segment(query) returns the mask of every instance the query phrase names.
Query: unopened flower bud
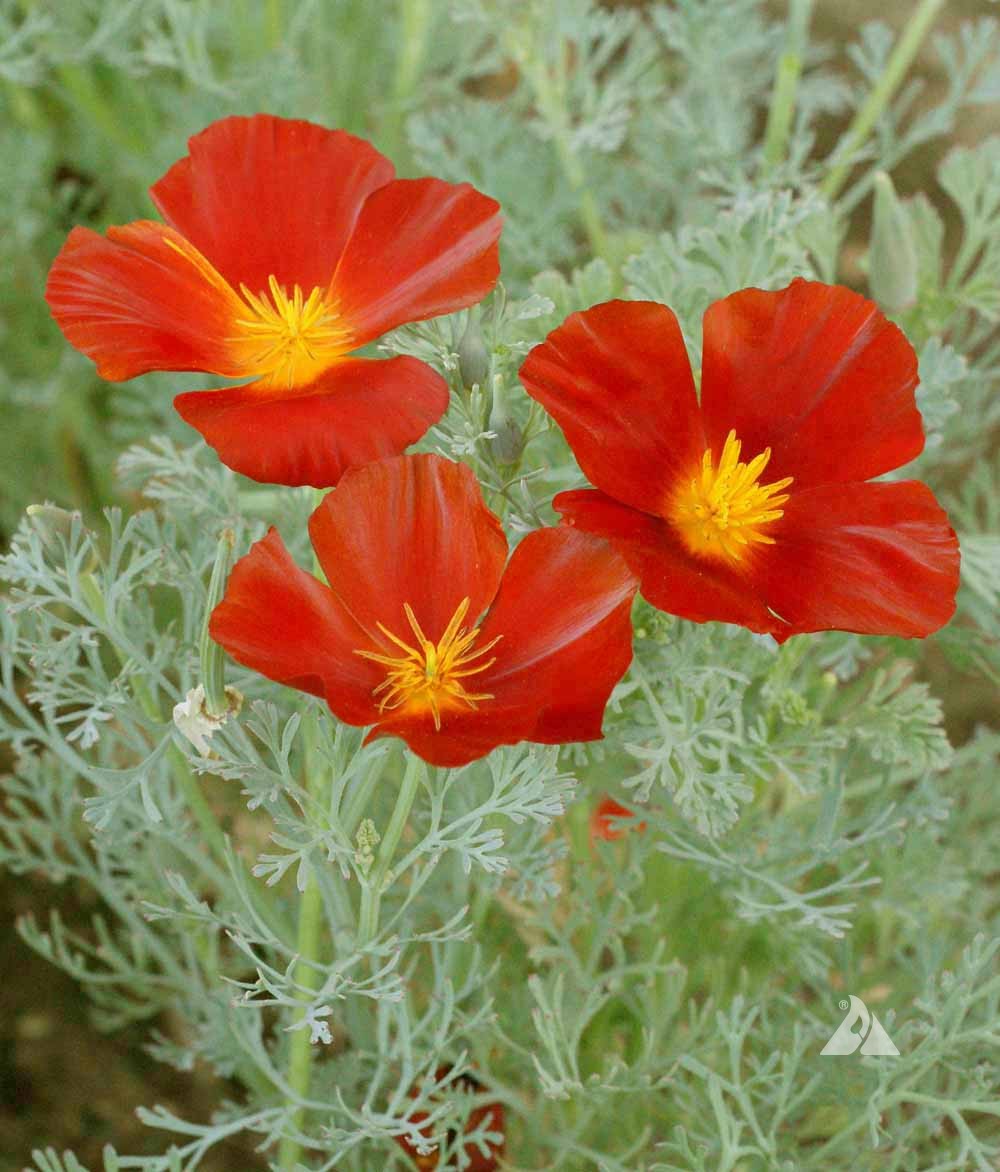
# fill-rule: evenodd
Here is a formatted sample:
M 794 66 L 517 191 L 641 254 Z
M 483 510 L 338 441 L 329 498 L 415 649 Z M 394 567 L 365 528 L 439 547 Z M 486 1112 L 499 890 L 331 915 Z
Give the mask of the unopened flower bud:
M 227 529 L 220 534 L 215 561 L 209 585 L 200 643 L 201 678 L 204 684 L 204 708 L 209 716 L 225 716 L 229 708 L 224 682 L 225 664 L 225 654 L 221 646 L 214 642 L 209 633 L 209 624 L 212 612 L 222 599 L 231 566 L 235 536 L 231 530 Z
M 507 391 L 501 376 L 494 379 L 492 407 L 488 424 L 490 431 L 494 433 L 491 443 L 492 450 L 499 463 L 511 465 L 516 464 L 522 453 L 524 442 L 522 430 L 510 411 L 507 396 Z
M 873 297 L 877 303 L 891 313 L 899 311 L 915 303 L 918 291 L 918 263 L 909 214 L 898 198 L 889 175 L 879 171 L 874 178 L 874 201 L 872 234 L 869 255 L 869 286 Z
M 484 386 L 488 376 L 490 364 L 490 358 L 479 322 L 478 310 L 469 310 L 466 328 L 459 343 L 458 350 L 459 369 L 463 384 L 469 390 L 474 385 Z
M 70 512 L 51 503 L 29 505 L 25 512 L 46 548 L 53 552 L 57 551 L 60 538 L 68 540 L 70 536 L 74 519 L 81 517 L 78 512 Z

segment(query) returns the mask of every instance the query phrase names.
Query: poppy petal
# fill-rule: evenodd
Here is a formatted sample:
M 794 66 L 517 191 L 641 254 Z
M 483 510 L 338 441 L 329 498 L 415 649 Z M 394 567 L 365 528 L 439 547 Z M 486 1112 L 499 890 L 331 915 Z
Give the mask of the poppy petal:
M 176 163 L 151 189 L 152 200 L 164 218 L 205 254 L 237 290 L 242 282 L 254 293 L 266 290 L 271 274 L 289 288 L 297 282 L 305 293 L 329 283 L 367 195 L 394 179 L 394 165 L 366 142 L 341 130 L 332 130 L 307 122 L 261 114 L 250 117 L 226 117 L 189 139 L 189 155 Z
M 640 581 L 640 593 L 654 607 L 679 617 L 699 622 L 716 621 L 738 624 L 758 633 L 770 633 L 787 625 L 770 613 L 756 588 L 756 582 L 719 562 L 697 561 L 685 550 L 669 525 L 664 521 L 623 505 L 597 490 L 577 490 L 558 494 L 553 503 L 569 525 L 606 538 L 618 549 Z
M 330 286 L 331 297 L 352 330 L 353 346 L 358 347 L 403 323 L 423 320 L 477 303 L 494 287 L 499 274 L 498 241 L 502 225 L 499 204 L 467 184 L 453 185 L 437 179 L 395 180 L 367 197 Z
M 151 221 L 142 221 L 108 229 L 106 237 L 85 228 L 74 228 L 51 267 L 45 294 L 51 313 L 68 341 L 94 361 L 100 376 L 113 382 L 155 370 L 199 370 L 236 378 L 243 370 L 230 345 L 243 306 L 234 292 L 202 255 L 173 229 Z
M 233 568 L 224 597 L 211 614 L 209 633 L 236 661 L 277 682 L 326 698 L 336 715 L 354 725 L 369 725 L 379 716 L 371 693 L 382 675 L 374 664 L 353 652 L 372 645 L 330 589 L 295 564 L 276 530 L 272 529 Z
M 348 468 L 395 455 L 419 439 L 446 411 L 449 397 L 446 381 L 428 365 L 412 357 L 402 356 L 386 360 L 340 359 L 312 385 L 288 394 L 260 384 L 181 394 L 173 400 L 178 413 L 206 439 L 227 466 L 255 480 L 267 483 L 327 487 L 335 485 Z
M 495 664 L 475 677 L 475 690 L 488 696 L 471 709 L 443 713 L 439 732 L 428 715 L 399 715 L 382 722 L 369 737 L 398 735 L 419 755 L 434 765 L 455 767 L 480 758 L 498 746 L 527 740 L 545 744 L 600 740 L 604 711 L 611 692 L 632 661 L 630 608 L 637 584 L 628 567 L 607 542 L 563 528 L 532 531 L 518 546 L 504 574 L 495 602 L 482 626 L 481 644 L 499 639 L 490 653 Z
M 756 569 L 756 583 L 763 597 L 798 632 L 835 629 L 858 633 L 924 637 L 941 627 L 953 615 L 959 578 L 959 551 L 957 539 L 943 511 L 926 485 L 911 481 L 825 486 L 792 495 L 773 533 L 775 544 L 767 548 Z
M 572 315 L 529 354 L 519 373 L 526 390 L 556 419 L 588 480 L 617 500 L 652 513 L 661 512 L 673 483 L 699 462 L 706 447 L 689 360 L 676 316 L 665 306 L 651 302 L 611 301 Z
M 918 379 L 916 354 L 900 330 L 886 319 L 874 303 L 845 288 L 797 279 L 778 293 L 748 288 L 713 304 L 705 314 L 701 401 L 707 437 L 718 453 L 732 428 L 749 458 L 771 447 L 770 479 L 792 476 L 797 490 L 820 484 L 864 481 L 907 463 L 921 452 L 925 440 L 914 394 Z
M 309 528 L 314 548 L 333 591 L 375 642 L 395 650 L 379 628 L 380 624 L 400 637 L 413 639 L 404 607 L 410 606 L 429 640 L 439 640 L 463 600 L 469 599 L 466 626 L 471 626 L 496 594 L 508 551 L 500 524 L 484 503 L 479 485 L 469 467 L 429 453 L 388 459 L 350 470 L 312 515 Z

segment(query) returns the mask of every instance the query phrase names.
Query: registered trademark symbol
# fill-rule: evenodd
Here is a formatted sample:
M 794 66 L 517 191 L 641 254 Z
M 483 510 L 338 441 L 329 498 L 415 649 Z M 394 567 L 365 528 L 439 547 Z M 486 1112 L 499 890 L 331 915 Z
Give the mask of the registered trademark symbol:
M 838 1003 L 839 1010 L 846 1011 L 849 1007 L 849 1001 L 845 999 L 841 999 Z

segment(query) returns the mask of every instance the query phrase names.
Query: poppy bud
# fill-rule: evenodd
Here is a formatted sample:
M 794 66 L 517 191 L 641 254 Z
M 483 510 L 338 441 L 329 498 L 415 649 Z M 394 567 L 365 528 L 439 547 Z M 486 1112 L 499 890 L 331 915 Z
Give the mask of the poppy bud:
M 494 433 L 491 443 L 492 450 L 499 463 L 511 465 L 516 464 L 522 453 L 524 441 L 522 430 L 510 412 L 506 390 L 502 378 L 498 376 L 494 381 L 493 392 L 493 401 L 488 425 L 490 431 Z
M 222 598 L 231 566 L 235 536 L 231 529 L 225 529 L 220 536 L 217 547 L 216 556 L 208 589 L 205 613 L 200 642 L 200 654 L 201 676 L 204 686 L 204 709 L 209 716 L 224 715 L 229 708 L 224 683 L 224 651 L 211 637 L 208 630 L 211 614 Z
M 490 365 L 490 358 L 479 323 L 478 310 L 469 310 L 466 327 L 458 347 L 459 369 L 463 384 L 469 390 L 474 385 L 484 386 L 488 376 Z
M 485 1153 L 478 1142 L 466 1144 L 464 1150 L 466 1172 L 497 1172 L 505 1151 L 504 1110 L 502 1104 L 494 1103 L 477 1107 L 469 1113 L 463 1134 L 470 1134 L 484 1129 L 500 1135 L 500 1140 L 486 1140 L 487 1151 Z M 421 1153 L 405 1136 L 397 1136 L 396 1141 L 422 1172 L 441 1172 L 458 1166 L 450 1160 L 445 1166 L 440 1165 L 440 1148 Z M 448 1091 L 478 1094 L 486 1089 L 473 1075 L 465 1073 L 450 1081 L 447 1087 Z M 439 1084 L 448 1078 L 452 1067 L 445 1065 L 435 1070 L 435 1082 Z M 419 1124 L 427 1117 L 425 1112 L 417 1111 L 409 1116 L 409 1122 Z M 457 1136 L 450 1130 L 447 1137 L 449 1151 L 454 1149 Z M 428 1145 L 433 1142 L 430 1127 L 420 1130 L 427 1137 Z M 409 1093 L 415 1098 L 418 1092 L 414 1086 Z
M 645 831 L 647 823 L 643 821 L 636 821 L 633 811 L 620 804 L 614 799 L 606 795 L 593 810 L 590 822 L 590 834 L 592 843 L 596 840 L 612 841 L 621 838 L 630 830 Z M 627 824 L 613 825 L 619 819 L 629 819 Z
M 918 289 L 918 264 L 910 219 L 907 211 L 898 198 L 889 174 L 879 171 L 874 178 L 874 201 L 872 234 L 869 255 L 869 284 L 873 299 L 891 313 L 901 311 L 916 302 Z
M 80 513 L 72 513 L 53 504 L 30 504 L 25 512 L 46 548 L 53 552 L 58 549 L 58 538 L 69 539 L 74 518 L 80 517 Z

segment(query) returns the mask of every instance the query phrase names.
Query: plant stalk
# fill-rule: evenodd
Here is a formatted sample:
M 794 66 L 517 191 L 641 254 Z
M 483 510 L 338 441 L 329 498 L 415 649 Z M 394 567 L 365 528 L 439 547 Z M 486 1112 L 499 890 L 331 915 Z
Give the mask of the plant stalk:
M 763 152 L 765 166 L 770 169 L 775 167 L 783 161 L 793 120 L 798 86 L 803 67 L 813 0 L 790 0 L 786 40 L 784 50 L 778 62 L 765 133 Z

